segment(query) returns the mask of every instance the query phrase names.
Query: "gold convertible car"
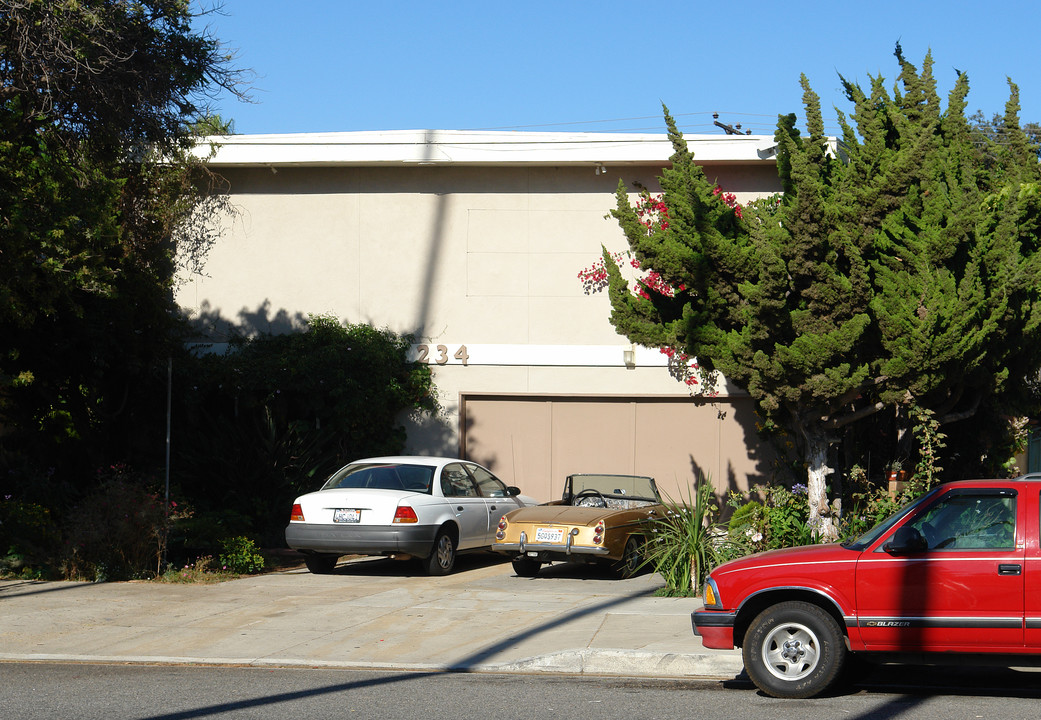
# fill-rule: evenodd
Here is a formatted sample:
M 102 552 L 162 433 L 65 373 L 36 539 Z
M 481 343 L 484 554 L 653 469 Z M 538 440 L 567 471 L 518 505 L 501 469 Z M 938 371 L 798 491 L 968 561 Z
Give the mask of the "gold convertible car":
M 633 575 L 643 564 L 643 547 L 650 534 L 652 524 L 665 517 L 666 511 L 653 478 L 641 476 L 598 474 L 577 474 L 567 477 L 562 499 L 539 505 L 516 509 L 502 516 L 496 531 L 492 551 L 513 556 L 513 567 L 518 576 L 534 577 L 544 563 L 556 562 L 611 563 L 625 578 Z

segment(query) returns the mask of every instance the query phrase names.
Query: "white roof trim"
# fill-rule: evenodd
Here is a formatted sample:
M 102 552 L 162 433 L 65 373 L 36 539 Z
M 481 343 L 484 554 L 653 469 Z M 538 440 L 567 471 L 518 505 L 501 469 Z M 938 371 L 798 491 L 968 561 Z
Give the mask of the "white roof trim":
M 665 134 L 523 132 L 426 130 L 403 131 L 238 135 L 203 138 L 195 149 L 196 155 L 204 159 L 213 150 L 207 164 L 216 167 L 257 166 L 434 165 L 627 165 L 667 163 L 673 149 Z M 772 136 L 736 135 L 688 135 L 685 140 L 699 163 L 756 164 L 775 161 L 775 143 Z

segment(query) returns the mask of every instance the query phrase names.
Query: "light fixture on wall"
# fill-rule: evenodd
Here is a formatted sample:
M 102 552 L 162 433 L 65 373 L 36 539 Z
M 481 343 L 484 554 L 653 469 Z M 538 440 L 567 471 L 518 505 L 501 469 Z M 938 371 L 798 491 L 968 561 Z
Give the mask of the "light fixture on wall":
M 624 364 L 627 369 L 635 369 L 635 353 L 633 349 L 627 349 L 623 351 L 623 360 Z
M 595 170 L 596 175 L 606 174 L 607 172 L 606 168 L 600 163 L 597 163 Z

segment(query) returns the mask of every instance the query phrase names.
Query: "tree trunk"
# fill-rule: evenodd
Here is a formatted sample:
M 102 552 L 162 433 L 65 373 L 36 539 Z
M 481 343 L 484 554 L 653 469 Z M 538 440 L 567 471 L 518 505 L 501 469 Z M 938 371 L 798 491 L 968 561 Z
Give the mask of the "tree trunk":
M 838 530 L 835 518 L 827 497 L 827 476 L 835 470 L 827 466 L 827 453 L 830 443 L 825 433 L 806 432 L 804 436 L 806 441 L 808 513 L 808 524 L 821 541 L 835 541 L 838 537 Z

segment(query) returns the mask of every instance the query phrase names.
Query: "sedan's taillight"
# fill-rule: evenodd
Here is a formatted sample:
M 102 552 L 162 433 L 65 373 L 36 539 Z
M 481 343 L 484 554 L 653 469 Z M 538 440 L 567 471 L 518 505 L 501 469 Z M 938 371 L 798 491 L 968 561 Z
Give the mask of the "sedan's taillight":
M 418 518 L 412 507 L 403 505 L 398 507 L 393 518 L 393 523 L 418 523 Z
M 304 522 L 304 517 L 301 505 L 297 503 L 293 505 L 291 512 L 290 521 Z

